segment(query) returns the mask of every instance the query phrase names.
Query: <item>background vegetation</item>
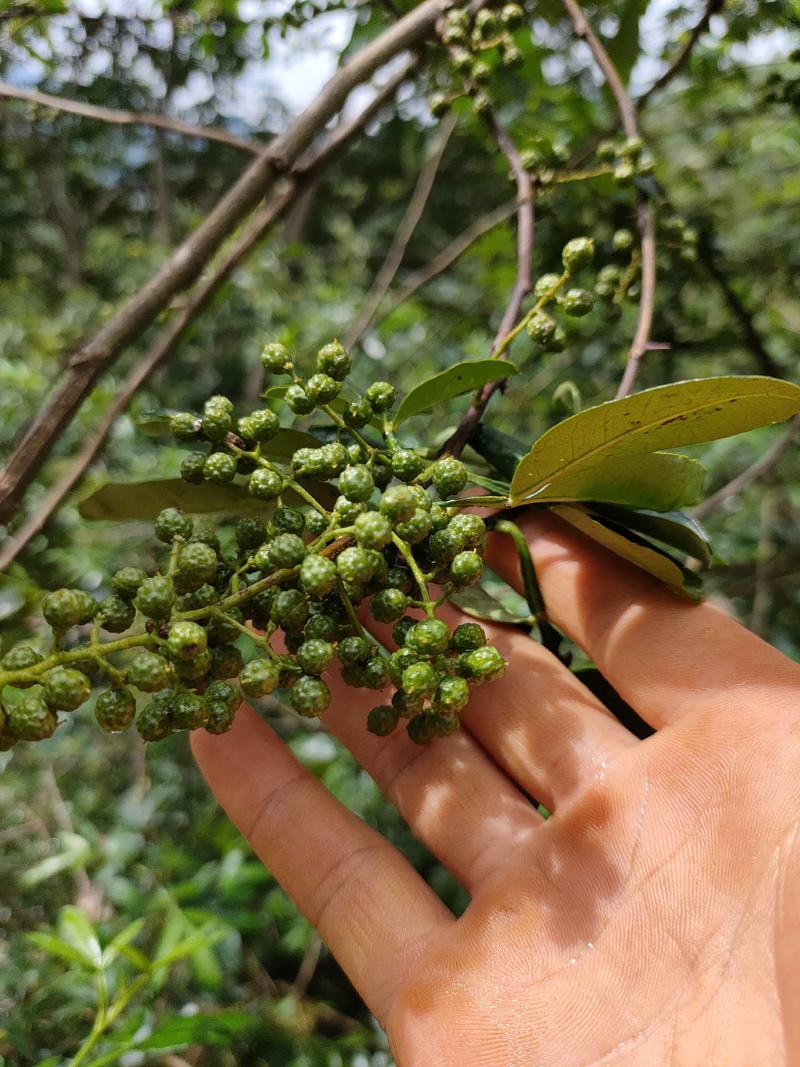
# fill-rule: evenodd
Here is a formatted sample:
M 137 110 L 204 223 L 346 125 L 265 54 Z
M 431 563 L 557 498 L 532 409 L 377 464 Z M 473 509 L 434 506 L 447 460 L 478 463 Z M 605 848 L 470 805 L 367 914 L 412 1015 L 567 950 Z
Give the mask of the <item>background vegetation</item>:
M 85 715 L 74 716 L 55 740 L 0 754 L 0 1063 L 67 1063 L 93 1025 L 98 980 L 77 956 L 100 959 L 86 915 L 105 946 L 124 929 L 154 966 L 124 1013 L 105 1062 L 292 1065 L 389 1064 L 384 1038 L 324 948 L 209 798 L 181 737 L 146 749 L 132 736 L 104 736 Z M 723 373 L 768 373 L 796 380 L 796 335 L 800 321 L 800 30 L 793 3 L 770 0 L 707 4 L 615 0 L 585 7 L 636 96 L 656 82 L 701 19 L 705 27 L 679 71 L 641 110 L 641 127 L 658 163 L 650 188 L 659 217 L 659 287 L 652 337 L 664 347 L 646 354 L 638 385 Z M 65 502 L 0 575 L 0 634 L 12 642 L 31 630 L 42 591 L 66 584 L 102 592 L 103 575 L 124 564 L 150 565 L 156 548 L 138 524 L 85 523 L 75 503 L 102 480 L 175 476 L 178 450 L 137 430 L 137 420 L 150 409 L 195 407 L 214 390 L 251 404 L 262 388 L 257 353 L 265 338 L 283 339 L 306 351 L 351 329 L 393 241 L 427 159 L 443 145 L 443 121 L 432 117 L 427 100 L 442 81 L 442 56 L 431 49 L 417 75 L 305 194 L 231 278 L 175 351 L 115 421 L 107 445 Z M 240 146 L 142 125 L 115 125 L 11 97 L 0 102 L 0 459 L 29 424 L 79 341 L 142 285 L 180 239 L 200 222 L 250 158 Z M 266 143 L 338 65 L 412 5 L 403 0 L 283 4 L 250 0 L 48 3 L 0 5 L 0 78 L 3 83 L 105 108 L 159 113 Z M 360 381 L 389 377 L 402 391 L 423 374 L 488 351 L 515 275 L 514 226 L 491 215 L 513 198 L 506 165 L 467 102 L 460 101 L 433 185 L 375 321 L 355 348 Z M 719 559 L 709 586 L 731 611 L 794 658 L 799 655 L 798 570 L 800 463 L 790 441 L 759 478 L 705 510 Z M 491 84 L 495 106 L 520 146 L 545 143 L 566 160 L 615 123 L 615 109 L 559 1 L 542 0 L 515 36 L 524 64 L 495 70 Z M 637 317 L 634 301 L 615 320 L 594 312 L 574 326 L 563 354 L 541 358 L 522 334 L 513 353 L 524 370 L 492 404 L 493 423 L 529 441 L 570 410 L 614 396 Z M 411 837 L 346 751 L 275 705 L 263 710 L 331 790 L 400 845 L 455 910 L 465 904 L 459 888 Z M 534 276 L 558 268 L 561 245 L 575 234 L 592 233 L 608 262 L 613 230 L 634 225 L 632 193 L 605 177 L 546 188 L 538 200 Z M 2 557 L 92 433 L 156 335 L 153 328 L 97 384 L 0 536 Z M 712 469 L 712 492 L 774 447 L 786 430 L 776 427 L 697 450 Z M 459 235 L 486 230 L 452 265 L 395 307 L 395 295 L 415 284 Z M 102 957 L 114 980 L 135 973 L 127 956 Z M 142 1052 L 122 1052 L 135 1039 Z

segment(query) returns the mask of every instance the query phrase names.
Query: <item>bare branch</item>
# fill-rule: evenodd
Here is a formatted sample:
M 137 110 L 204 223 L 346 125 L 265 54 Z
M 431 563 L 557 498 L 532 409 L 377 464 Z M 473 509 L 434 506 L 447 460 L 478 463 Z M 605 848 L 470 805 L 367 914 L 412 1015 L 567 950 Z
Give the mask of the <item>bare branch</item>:
M 714 494 L 702 502 L 693 511 L 695 518 L 702 519 L 720 507 L 724 502 L 741 492 L 751 484 L 762 477 L 772 469 L 787 449 L 797 438 L 800 431 L 800 415 L 794 417 L 785 433 L 757 460 Z
M 36 510 L 9 541 L 0 555 L 0 572 L 5 570 L 34 536 L 38 534 L 100 453 L 115 421 L 127 408 L 134 395 L 159 367 L 163 365 L 197 318 L 207 307 L 219 289 L 274 223 L 299 196 L 316 181 L 323 170 L 345 149 L 348 144 L 377 114 L 394 95 L 416 65 L 416 59 L 411 59 L 378 90 L 374 98 L 359 115 L 338 128 L 323 147 L 310 153 L 295 166 L 291 178 L 270 197 L 239 236 L 227 255 L 211 274 L 197 286 L 181 312 L 172 320 L 146 354 L 133 368 L 118 390 L 116 398 L 69 467 L 48 491 Z
M 177 249 L 148 283 L 90 340 L 73 356 L 67 371 L 12 454 L 0 478 L 0 522 L 7 522 L 54 443 L 100 375 L 111 366 L 121 353 L 149 327 L 177 293 L 190 285 L 240 222 L 249 215 L 280 174 L 286 173 L 328 121 L 340 110 L 352 90 L 398 54 L 412 49 L 432 31 L 449 0 L 425 0 L 367 46 L 336 72 L 310 106 L 252 162 L 197 229 Z
M 257 155 L 264 150 L 265 145 L 257 140 L 239 137 L 222 128 L 205 126 L 195 126 L 176 118 L 157 113 L 144 113 L 96 106 L 84 102 L 66 99 L 35 90 L 22 89 L 0 81 L 0 98 L 20 100 L 61 112 L 76 115 L 109 124 L 124 126 L 142 125 L 165 130 L 187 136 L 218 142 Z
M 488 213 L 469 226 L 457 237 L 434 257 L 426 266 L 409 276 L 394 296 L 391 302 L 381 313 L 377 321 L 387 317 L 399 306 L 436 277 L 446 270 L 472 245 L 487 233 L 514 215 L 516 211 L 516 202 L 511 202 Z
M 361 313 L 346 335 L 344 342 L 348 349 L 358 343 L 370 327 L 380 305 L 399 269 L 409 242 L 419 222 L 428 200 L 448 143 L 457 123 L 457 117 L 451 112 L 446 116 L 441 125 L 438 142 L 433 152 L 421 168 L 416 185 L 405 213 L 396 232 L 386 257 L 365 300 Z
M 515 283 L 492 346 L 493 356 L 500 348 L 502 343 L 514 326 L 519 316 L 523 300 L 533 287 L 531 275 L 535 226 L 534 203 L 534 191 L 532 181 L 512 140 L 493 111 L 486 117 L 499 148 L 507 158 L 515 180 L 517 191 L 517 270 Z M 503 388 L 505 383 L 505 379 L 484 385 L 471 403 L 454 432 L 442 448 L 441 452 L 459 456 L 472 435 L 494 393 Z
M 641 360 L 648 348 L 654 308 L 656 279 L 655 223 L 652 206 L 647 198 L 640 192 L 637 211 L 642 269 L 641 294 L 638 322 L 628 354 L 626 368 L 616 397 L 627 396 L 635 383 Z M 639 138 L 636 106 L 607 51 L 590 26 L 577 0 L 561 0 L 571 20 L 577 36 L 585 41 L 602 72 L 615 101 L 626 138 Z
M 703 15 L 689 32 L 684 42 L 679 48 L 666 69 L 653 84 L 636 100 L 639 108 L 645 106 L 650 97 L 665 87 L 679 72 L 688 60 L 699 38 L 707 28 L 712 16 L 722 10 L 725 5 L 725 0 L 708 0 Z

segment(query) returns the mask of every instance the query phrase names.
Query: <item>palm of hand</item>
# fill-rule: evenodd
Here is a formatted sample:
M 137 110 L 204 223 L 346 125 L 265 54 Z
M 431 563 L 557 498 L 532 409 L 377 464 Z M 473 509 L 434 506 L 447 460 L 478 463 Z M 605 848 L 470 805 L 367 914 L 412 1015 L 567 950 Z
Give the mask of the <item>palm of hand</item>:
M 576 536 L 550 525 L 536 543 L 537 566 L 554 618 L 586 648 L 621 692 L 660 731 L 645 742 L 635 741 L 549 654 L 525 638 L 501 633 L 491 638 L 509 650 L 513 668 L 469 707 L 464 735 L 420 750 L 398 735 L 387 741 L 367 736 L 350 694 L 330 716 L 330 725 L 374 776 L 414 829 L 471 892 L 471 905 L 455 921 L 393 849 L 326 796 L 257 720 L 246 719 L 225 739 L 198 738 L 197 757 L 228 810 L 322 934 L 387 1030 L 398 1065 L 434 1065 L 725 1064 L 779 1064 L 800 1058 L 799 978 L 795 964 L 800 938 L 794 917 L 800 900 L 797 781 L 800 770 L 800 669 L 710 607 L 690 608 Z M 305 813 L 310 818 L 306 840 L 280 832 Z M 540 797 L 555 815 L 543 824 L 524 795 Z M 513 561 L 497 557 L 492 564 L 513 579 Z M 265 760 L 274 775 L 265 785 Z

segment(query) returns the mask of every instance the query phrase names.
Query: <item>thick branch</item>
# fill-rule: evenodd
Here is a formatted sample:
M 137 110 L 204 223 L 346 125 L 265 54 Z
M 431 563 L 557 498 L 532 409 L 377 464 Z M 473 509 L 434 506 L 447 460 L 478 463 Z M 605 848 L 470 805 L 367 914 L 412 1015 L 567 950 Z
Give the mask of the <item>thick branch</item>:
M 80 116 L 105 123 L 124 126 L 141 125 L 157 128 L 187 136 L 218 142 L 257 155 L 264 150 L 265 145 L 256 140 L 239 137 L 219 127 L 196 126 L 166 115 L 155 113 L 144 113 L 96 106 L 84 102 L 66 99 L 35 90 L 22 89 L 0 81 L 0 97 L 21 100 L 57 111 Z
M 197 318 L 207 307 L 220 288 L 273 224 L 299 196 L 317 180 L 319 176 L 394 95 L 416 65 L 416 60 L 411 59 L 378 91 L 374 98 L 357 117 L 339 127 L 322 148 L 310 153 L 294 167 L 291 177 L 282 189 L 276 191 L 257 213 L 213 272 L 197 286 L 183 309 L 168 325 L 142 360 L 138 362 L 121 385 L 114 401 L 69 467 L 47 493 L 34 513 L 22 526 L 0 555 L 0 572 L 5 570 L 30 540 L 39 533 L 100 452 L 116 419 L 125 411 L 134 395 L 158 368 L 165 363 Z
M 36 474 L 52 446 L 100 375 L 151 325 L 176 294 L 190 285 L 233 230 L 254 208 L 280 174 L 289 169 L 328 121 L 340 110 L 352 90 L 398 54 L 416 46 L 433 28 L 449 0 L 425 0 L 360 52 L 333 76 L 313 103 L 255 159 L 197 229 L 179 247 L 156 274 L 71 360 L 69 369 L 13 453 L 0 477 L 0 522 L 8 522 L 25 489 Z
M 517 191 L 517 272 L 513 289 L 492 346 L 492 355 L 496 353 L 518 319 L 524 298 L 530 292 L 535 224 L 534 205 L 534 191 L 532 181 L 512 140 L 495 114 L 491 111 L 488 116 L 488 122 L 499 148 L 507 158 L 515 180 Z M 505 379 L 485 385 L 476 395 L 452 435 L 442 448 L 442 452 L 459 456 L 475 430 L 492 396 L 504 386 Z
M 628 353 L 626 368 L 616 396 L 626 396 L 632 389 L 638 374 L 640 362 L 648 348 L 655 301 L 656 271 L 655 223 L 652 205 L 640 191 L 637 210 L 642 270 L 641 291 L 638 320 L 633 340 Z M 602 72 L 615 101 L 626 138 L 639 139 L 636 106 L 605 47 L 593 31 L 577 0 L 561 0 L 571 20 L 577 36 L 585 41 Z
M 370 327 L 381 302 L 395 277 L 404 257 L 409 242 L 418 224 L 427 203 L 446 148 L 457 123 L 457 117 L 451 111 L 442 122 L 438 143 L 433 152 L 421 168 L 416 185 L 405 213 L 396 232 L 386 257 L 366 298 L 360 315 L 345 337 L 345 346 L 352 347 L 358 343 Z
M 693 512 L 696 518 L 701 519 L 717 509 L 727 500 L 739 493 L 771 470 L 786 450 L 797 438 L 800 431 L 800 416 L 795 416 L 786 432 L 757 460 L 728 483 L 696 507 Z

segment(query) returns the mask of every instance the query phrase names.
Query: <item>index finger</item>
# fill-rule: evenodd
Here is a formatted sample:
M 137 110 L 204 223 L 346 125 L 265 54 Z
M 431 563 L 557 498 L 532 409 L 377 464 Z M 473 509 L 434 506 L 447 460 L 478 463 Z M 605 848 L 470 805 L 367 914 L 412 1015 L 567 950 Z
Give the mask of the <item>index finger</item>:
M 693 604 L 679 598 L 646 573 L 621 559 L 554 517 L 541 512 L 529 512 L 516 518 L 530 545 L 547 610 L 552 620 L 589 654 L 615 689 L 651 724 L 661 728 L 699 706 L 712 711 L 730 711 L 735 704 L 746 714 L 755 706 L 784 715 L 789 711 L 797 712 L 800 689 L 800 667 L 709 603 Z M 508 540 L 494 535 L 489 548 L 489 564 L 517 589 L 522 588 L 516 554 L 508 550 Z

